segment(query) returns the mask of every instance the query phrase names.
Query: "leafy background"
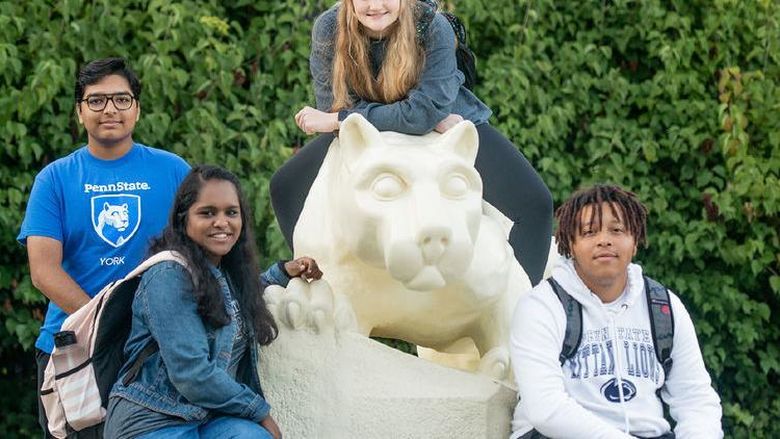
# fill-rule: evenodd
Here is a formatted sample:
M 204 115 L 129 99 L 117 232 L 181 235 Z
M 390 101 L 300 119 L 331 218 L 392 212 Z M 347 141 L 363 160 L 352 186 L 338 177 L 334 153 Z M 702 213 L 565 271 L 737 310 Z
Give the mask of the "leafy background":
M 576 187 L 598 181 L 616 182 L 637 192 L 650 208 L 650 247 L 637 256 L 648 272 L 677 290 L 693 316 L 708 368 L 723 400 L 724 426 L 728 437 L 780 437 L 780 387 L 777 380 L 780 367 L 780 220 L 780 4 L 775 0 L 630 0 L 561 2 L 549 0 L 458 0 L 447 3 L 467 24 L 481 79 L 476 91 L 496 112 L 491 122 L 508 135 L 537 167 L 559 203 Z M 77 67 L 89 59 L 116 55 L 128 57 L 143 80 L 142 115 L 135 138 L 173 151 L 190 161 L 219 163 L 239 173 L 252 199 L 259 245 L 265 264 L 288 253 L 271 213 L 268 197 L 268 178 L 306 139 L 291 119 L 296 109 L 313 102 L 308 73 L 309 36 L 313 18 L 334 1 L 266 0 L 199 1 L 125 0 L 0 1 L 0 385 L 0 437 L 36 437 L 33 346 L 46 301 L 31 285 L 24 249 L 15 242 L 33 179 L 42 166 L 82 145 L 86 137 L 75 122 L 72 89 Z

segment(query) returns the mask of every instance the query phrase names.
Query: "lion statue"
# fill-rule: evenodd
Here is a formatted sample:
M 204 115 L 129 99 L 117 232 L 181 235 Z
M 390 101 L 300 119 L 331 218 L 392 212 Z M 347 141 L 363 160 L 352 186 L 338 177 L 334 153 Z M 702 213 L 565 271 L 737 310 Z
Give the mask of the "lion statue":
M 119 231 L 123 231 L 128 227 L 129 223 L 128 204 L 124 203 L 121 205 L 110 205 L 109 203 L 105 202 L 101 211 L 98 217 L 98 221 L 96 229 L 100 234 L 107 225 Z
M 418 136 L 379 131 L 361 116 L 354 113 L 342 122 L 338 138 L 332 143 L 317 177 L 312 186 L 294 232 L 294 245 L 297 255 L 310 255 L 318 261 L 334 294 L 345 296 L 354 313 L 357 331 L 365 335 L 399 339 L 441 352 L 461 353 L 470 349 L 479 353 L 478 370 L 499 379 L 506 379 L 510 375 L 508 343 L 511 314 L 520 295 L 531 288 L 530 281 L 514 257 L 507 240 L 510 223 L 503 215 L 482 199 L 482 181 L 474 166 L 478 148 L 478 132 L 471 122 L 464 121 L 443 134 L 434 133 Z

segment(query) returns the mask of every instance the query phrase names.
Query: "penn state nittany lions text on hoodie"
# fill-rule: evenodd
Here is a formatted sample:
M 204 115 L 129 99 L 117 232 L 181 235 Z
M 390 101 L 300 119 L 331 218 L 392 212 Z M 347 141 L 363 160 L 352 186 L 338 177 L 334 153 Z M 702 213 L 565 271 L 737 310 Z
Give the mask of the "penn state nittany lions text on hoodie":
M 656 393 L 658 389 L 677 423 L 674 430 L 677 439 L 695 438 L 722 438 L 720 399 L 714 390 L 704 365 L 692 321 L 683 304 L 673 292 L 670 298 L 675 327 L 672 355 L 673 365 L 668 378 L 656 358 L 641 266 L 629 264 L 627 285 L 621 296 L 612 303 L 602 303 L 598 296 L 589 290 L 577 274 L 572 259 L 563 259 L 554 267 L 552 276 L 582 307 L 583 326 L 581 343 L 576 354 L 561 365 L 559 360 L 566 327 L 566 317 L 562 304 L 547 282 L 543 282 L 519 300 L 513 319 L 511 337 L 511 353 L 520 399 L 514 413 L 511 438 L 515 439 L 534 428 L 545 436 L 557 438 L 605 438 L 654 437 L 670 432 L 670 424 L 664 419 L 662 403 Z

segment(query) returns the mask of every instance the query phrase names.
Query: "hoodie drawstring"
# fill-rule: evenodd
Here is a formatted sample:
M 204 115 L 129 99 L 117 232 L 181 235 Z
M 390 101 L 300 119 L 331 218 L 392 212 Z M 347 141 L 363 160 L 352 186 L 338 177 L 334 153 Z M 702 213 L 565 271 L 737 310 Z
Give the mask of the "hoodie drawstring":
M 610 314 L 609 318 L 610 330 L 613 344 L 615 347 L 616 368 L 615 373 L 618 389 L 621 407 L 624 419 L 624 429 L 626 434 L 630 434 L 630 426 L 628 413 L 625 407 L 625 399 L 623 389 L 623 385 L 621 372 L 623 367 L 622 365 L 621 350 L 618 343 L 615 325 L 615 316 Z M 624 304 L 621 307 L 621 312 L 626 310 L 628 305 Z

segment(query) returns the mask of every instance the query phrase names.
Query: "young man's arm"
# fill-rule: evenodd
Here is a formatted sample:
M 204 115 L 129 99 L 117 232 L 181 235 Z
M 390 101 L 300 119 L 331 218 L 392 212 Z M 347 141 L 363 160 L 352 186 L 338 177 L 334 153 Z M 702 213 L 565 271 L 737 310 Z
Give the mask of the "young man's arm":
M 675 329 L 672 356 L 673 364 L 668 378 L 662 391 L 662 397 L 669 406 L 671 415 L 677 422 L 674 431 L 678 439 L 692 438 L 723 438 L 721 423 L 722 410 L 719 397 L 711 385 L 710 377 L 705 367 L 691 318 L 684 306 L 676 295 L 671 293 L 670 297 L 674 319 Z
M 90 298 L 84 291 L 62 268 L 62 242 L 52 238 L 39 236 L 29 236 L 26 243 L 30 268 L 31 277 L 33 285 L 67 314 L 71 314 L 88 302 Z
M 565 315 L 560 302 L 547 284 L 543 283 L 538 286 L 529 294 L 521 298 L 514 313 L 510 339 L 511 360 L 520 396 L 519 407 L 515 414 L 515 422 L 519 415 L 541 433 L 548 437 L 571 438 L 630 438 L 631 436 L 609 424 L 593 413 L 586 409 L 567 393 L 564 387 L 564 378 L 559 359 L 565 328 Z

